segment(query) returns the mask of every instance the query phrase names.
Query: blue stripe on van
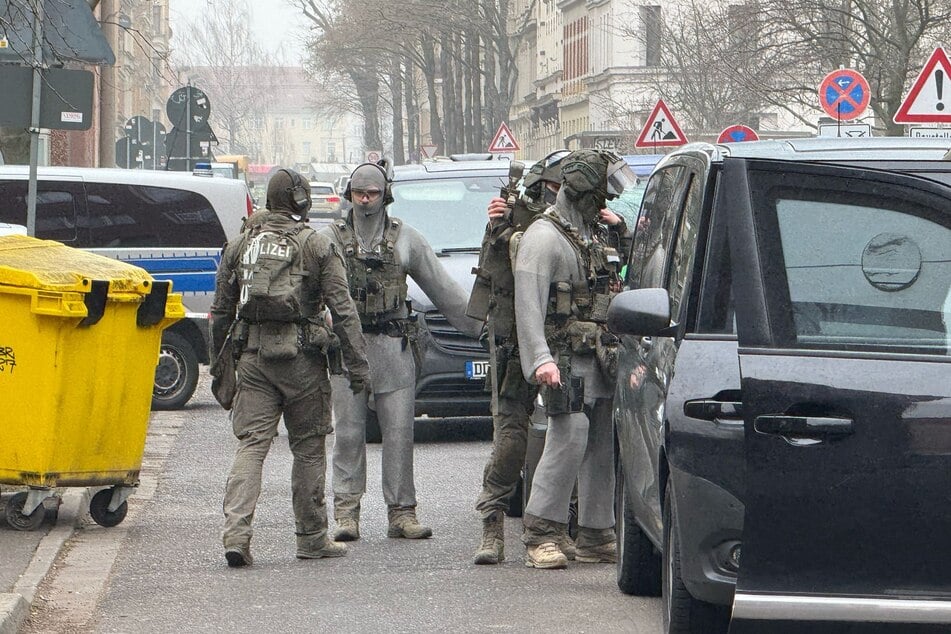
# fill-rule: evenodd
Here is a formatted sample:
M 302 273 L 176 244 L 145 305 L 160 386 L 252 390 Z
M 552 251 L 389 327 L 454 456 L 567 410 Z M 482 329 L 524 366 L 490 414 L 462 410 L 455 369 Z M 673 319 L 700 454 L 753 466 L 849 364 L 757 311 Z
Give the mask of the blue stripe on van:
M 137 258 L 124 261 L 144 269 L 159 280 L 171 280 L 173 284 L 173 291 L 187 293 L 197 293 L 202 292 L 211 293 L 215 292 L 215 278 L 219 256 L 192 256 L 174 257 L 161 256 L 153 258 Z

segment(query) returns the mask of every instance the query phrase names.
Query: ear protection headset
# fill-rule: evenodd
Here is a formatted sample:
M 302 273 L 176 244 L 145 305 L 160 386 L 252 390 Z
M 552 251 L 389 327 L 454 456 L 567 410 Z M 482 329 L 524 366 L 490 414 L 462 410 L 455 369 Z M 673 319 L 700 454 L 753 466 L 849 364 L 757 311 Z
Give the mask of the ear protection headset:
M 291 204 L 294 212 L 301 214 L 305 214 L 311 207 L 311 199 L 306 185 L 300 175 L 294 171 L 282 168 L 280 171 L 284 172 L 290 177 L 292 185 L 286 191 L 290 194 Z
M 394 201 L 391 188 L 392 176 L 392 169 L 387 159 L 384 158 L 375 163 L 370 162 L 359 165 L 354 171 L 365 165 L 371 165 L 380 170 L 384 177 L 385 181 L 385 185 L 383 195 L 383 206 L 385 207 Z M 352 177 L 347 185 L 343 195 L 346 200 L 352 202 L 352 196 L 351 187 Z

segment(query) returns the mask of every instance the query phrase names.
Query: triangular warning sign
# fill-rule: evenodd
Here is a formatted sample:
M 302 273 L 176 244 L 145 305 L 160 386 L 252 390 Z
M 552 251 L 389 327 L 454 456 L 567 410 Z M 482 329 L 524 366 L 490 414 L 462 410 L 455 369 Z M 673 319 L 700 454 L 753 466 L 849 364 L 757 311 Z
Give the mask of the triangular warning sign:
M 938 46 L 929 58 L 893 118 L 895 123 L 951 123 L 951 62 L 943 48 Z
M 674 118 L 665 102 L 660 98 L 648 118 L 644 128 L 633 146 L 636 148 L 674 147 L 687 144 L 687 138 Z
M 488 148 L 488 152 L 493 153 L 509 153 L 519 151 L 520 147 L 516 141 L 511 131 L 508 127 L 505 122 L 502 122 L 499 127 Z

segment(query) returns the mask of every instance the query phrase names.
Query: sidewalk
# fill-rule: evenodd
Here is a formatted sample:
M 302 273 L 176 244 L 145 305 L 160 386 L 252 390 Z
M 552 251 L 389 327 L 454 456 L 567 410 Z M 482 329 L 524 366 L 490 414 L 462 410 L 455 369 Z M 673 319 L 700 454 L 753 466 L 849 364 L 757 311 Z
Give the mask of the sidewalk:
M 47 521 L 36 531 L 19 531 L 7 526 L 5 520 L 0 519 L 0 634 L 16 634 L 30 614 L 31 605 L 38 587 L 46 576 L 56 559 L 62 547 L 72 534 L 78 522 L 88 510 L 88 490 L 84 488 L 70 488 L 64 490 L 55 525 Z M 4 486 L 1 507 L 8 501 L 14 491 Z

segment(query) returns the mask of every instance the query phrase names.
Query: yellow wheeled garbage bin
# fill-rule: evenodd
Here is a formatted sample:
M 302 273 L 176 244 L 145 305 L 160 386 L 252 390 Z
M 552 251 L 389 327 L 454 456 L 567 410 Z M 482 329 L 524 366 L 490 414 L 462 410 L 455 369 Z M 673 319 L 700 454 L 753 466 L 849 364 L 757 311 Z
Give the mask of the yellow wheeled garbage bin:
M 180 295 L 171 294 L 170 282 L 154 281 L 144 269 L 57 243 L 24 236 L 0 236 L 0 397 L 5 419 L 0 426 L 0 483 L 30 487 L 7 502 L 5 513 L 9 525 L 22 530 L 36 529 L 44 518 L 43 500 L 57 487 L 80 486 L 112 486 L 96 494 L 89 505 L 93 519 L 103 526 L 115 526 L 125 517 L 127 496 L 138 483 L 147 430 L 154 376 L 163 329 L 185 316 Z

